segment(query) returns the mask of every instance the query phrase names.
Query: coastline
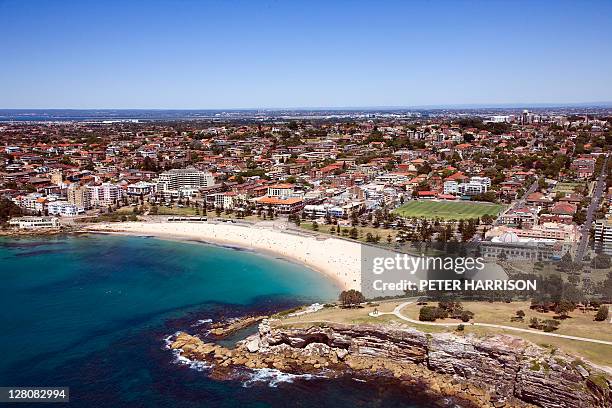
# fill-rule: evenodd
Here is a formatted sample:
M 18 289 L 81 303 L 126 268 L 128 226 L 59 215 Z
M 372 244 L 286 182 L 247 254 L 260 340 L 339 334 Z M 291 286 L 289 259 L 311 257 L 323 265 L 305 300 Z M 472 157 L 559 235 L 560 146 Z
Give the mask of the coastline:
M 246 226 L 235 224 L 148 222 L 126 222 L 97 224 L 84 227 L 81 232 L 141 236 L 150 236 L 170 240 L 182 240 L 222 246 L 230 248 L 251 250 L 266 255 L 278 257 L 301 264 L 331 279 L 342 290 L 361 289 L 360 244 L 349 241 L 331 238 L 321 238 L 298 234 L 276 229 L 272 226 Z

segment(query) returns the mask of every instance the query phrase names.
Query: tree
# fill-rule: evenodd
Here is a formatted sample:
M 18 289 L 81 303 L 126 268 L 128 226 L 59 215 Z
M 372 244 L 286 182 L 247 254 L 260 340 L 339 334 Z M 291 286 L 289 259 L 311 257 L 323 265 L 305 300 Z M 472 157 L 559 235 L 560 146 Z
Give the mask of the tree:
M 358 239 L 358 232 L 357 228 L 353 227 L 350 231 L 350 238 L 354 239 Z
M 592 259 L 591 263 L 591 267 L 595 268 L 596 269 L 607 269 L 611 267 L 612 265 L 611 259 L 609 255 L 603 253 L 599 253 Z
M 312 226 L 312 230 L 314 231 L 318 231 L 319 229 L 318 223 L 315 221 L 313 221 Z
M 470 311 L 462 311 L 459 316 L 460 318 L 463 322 L 467 322 L 474 317 L 474 313 Z
M 422 321 L 434 321 L 438 318 L 439 312 L 439 308 L 434 306 L 424 306 L 420 309 L 419 314 L 419 320 Z
M 536 329 L 540 329 L 542 327 L 539 319 L 535 317 L 530 318 L 530 322 L 529 327 Z
M 356 290 L 352 289 L 347 291 L 342 291 L 340 294 L 339 299 L 343 305 L 343 306 L 348 307 L 353 307 L 365 301 L 365 298 L 362 293 Z
M 557 329 L 559 325 L 560 324 L 558 320 L 550 319 L 548 319 L 543 322 L 544 324 L 543 331 L 547 332 L 551 332 Z
M 598 310 L 595 317 L 595 321 L 603 321 L 607 320 L 609 314 L 609 310 L 608 306 L 602 305 L 601 305 Z
M 555 310 L 555 312 L 560 315 L 560 317 L 564 319 L 568 317 L 567 313 L 572 311 L 575 309 L 575 305 L 571 302 L 566 300 L 562 300 L 556 305 Z
M 6 198 L 2 198 L 0 201 L 0 222 L 5 223 L 8 219 L 12 217 L 19 216 L 22 214 L 21 208 L 12 201 Z

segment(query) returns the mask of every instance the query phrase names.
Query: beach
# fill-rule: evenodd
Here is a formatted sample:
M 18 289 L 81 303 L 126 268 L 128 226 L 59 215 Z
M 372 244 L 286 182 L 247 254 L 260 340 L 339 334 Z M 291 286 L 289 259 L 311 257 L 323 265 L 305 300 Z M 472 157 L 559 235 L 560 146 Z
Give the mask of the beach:
M 248 249 L 260 252 L 273 254 L 305 265 L 314 270 L 324 274 L 335 282 L 342 290 L 361 289 L 361 244 L 341 239 L 315 236 L 281 228 L 275 223 L 260 223 L 250 226 L 233 223 L 148 222 L 125 222 L 123 223 L 107 223 L 91 225 L 83 229 L 88 232 L 128 234 L 142 236 L 153 236 L 165 239 L 178 239 L 193 240 Z

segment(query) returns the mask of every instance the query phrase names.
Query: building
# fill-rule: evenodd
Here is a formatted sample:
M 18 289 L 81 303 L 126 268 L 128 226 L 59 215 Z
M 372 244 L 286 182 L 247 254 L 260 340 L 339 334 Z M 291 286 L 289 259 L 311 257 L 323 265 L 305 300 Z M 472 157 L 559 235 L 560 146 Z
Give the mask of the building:
M 26 216 L 21 217 L 13 218 L 9 221 L 9 226 L 17 227 L 20 229 L 28 229 L 51 228 L 57 228 L 60 226 L 59 221 L 56 217 L 46 217 Z
M 594 237 L 595 249 L 598 253 L 600 251 L 608 255 L 612 255 L 612 216 L 608 215 L 603 219 L 597 220 L 595 224 L 595 235 Z
M 254 199 L 254 201 L 256 204 L 257 208 L 264 209 L 272 209 L 275 213 L 280 214 L 291 214 L 300 211 L 304 206 L 304 202 L 302 198 L 294 197 L 285 198 L 271 197 L 265 196 L 260 198 Z
M 567 252 L 571 250 L 572 246 L 568 243 L 558 241 L 554 239 L 539 238 L 531 238 L 519 237 L 515 232 L 509 231 L 499 236 L 486 240 L 480 242 L 480 249 L 483 257 L 490 259 L 498 259 L 503 258 L 515 260 L 541 261 L 556 260 L 560 259 Z
M 132 184 L 127 185 L 127 194 L 133 196 L 148 196 L 156 191 L 156 184 L 142 181 Z
M 575 171 L 578 177 L 586 179 L 592 177 L 595 170 L 595 166 L 596 162 L 594 158 L 586 156 L 588 157 L 581 157 L 574 159 L 570 166 L 570 169 Z
M 451 194 L 456 195 L 471 196 L 481 194 L 487 192 L 491 185 L 491 181 L 489 177 L 475 177 L 470 178 L 469 182 L 459 183 L 457 181 L 451 180 L 444 182 L 443 190 L 445 195 Z
M 91 201 L 87 186 L 81 186 L 77 184 L 71 184 L 67 189 L 67 198 L 69 203 L 81 208 L 86 209 L 91 208 Z
M 294 189 L 294 185 L 286 183 L 287 184 L 276 184 L 268 186 L 267 193 L 267 197 L 295 197 Z
M 505 213 L 499 216 L 498 220 L 500 224 L 507 225 L 511 225 L 527 227 L 529 226 L 536 225 L 538 221 L 538 217 L 535 212 L 528 208 L 518 208 L 516 209 L 510 209 Z
M 308 205 L 304 206 L 303 211 L 307 216 L 314 218 L 322 218 L 328 216 L 335 218 L 341 218 L 348 214 L 347 209 L 329 204 L 322 204 L 320 205 Z
M 221 192 L 207 195 L 207 202 L 213 202 L 214 207 L 217 208 L 226 210 L 235 208 L 238 202 L 238 197 L 237 193 L 233 192 Z
M 505 226 L 498 226 L 493 228 L 487 232 L 486 237 L 492 237 L 501 236 L 509 232 L 516 234 L 520 238 L 549 239 L 571 243 L 573 245 L 577 243 L 581 237 L 581 233 L 578 227 L 573 224 L 569 225 L 560 223 L 543 223 L 538 225 L 534 225 L 529 228 L 522 229 Z
M 77 206 L 66 201 L 54 201 L 49 203 L 47 207 L 49 215 L 57 215 L 70 217 L 79 215 L 84 213 L 84 208 Z
M 57 185 L 61 185 L 63 181 L 63 174 L 61 169 L 55 169 L 57 170 L 53 170 L 50 174 L 50 182 L 53 184 Z
M 195 189 L 210 187 L 214 185 L 214 176 L 209 172 L 200 171 L 193 168 L 188 168 L 186 169 L 173 169 L 160 174 L 157 187 L 159 191 L 177 191 L 182 188 L 197 188 Z
M 92 207 L 106 207 L 110 205 L 115 205 L 123 196 L 123 190 L 118 186 L 113 184 L 107 183 L 102 183 L 101 185 L 87 186 L 87 193 L 89 197 L 90 203 Z

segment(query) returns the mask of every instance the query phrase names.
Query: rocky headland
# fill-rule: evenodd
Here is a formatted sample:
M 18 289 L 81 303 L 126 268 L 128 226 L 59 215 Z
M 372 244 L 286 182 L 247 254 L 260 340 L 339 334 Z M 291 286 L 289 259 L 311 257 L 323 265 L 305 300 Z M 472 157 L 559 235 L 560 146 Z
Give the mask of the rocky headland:
M 329 376 L 351 374 L 362 377 L 383 376 L 394 377 L 406 385 L 422 389 L 425 394 L 454 397 L 476 407 L 523 407 L 536 406 L 548 408 L 612 408 L 611 381 L 606 375 L 587 363 L 554 349 L 543 348 L 527 341 L 507 335 L 481 337 L 448 333 L 427 334 L 411 328 L 382 326 L 329 324 L 303 328 L 289 327 L 272 328 L 267 320 L 262 320 L 257 333 L 238 343 L 235 348 L 229 349 L 182 332 L 174 338 L 171 347 L 190 360 L 206 361 L 212 363 L 212 375 L 217 378 L 232 378 L 231 370 L 239 366 L 253 369 L 270 368 L 294 374 L 325 373 Z

